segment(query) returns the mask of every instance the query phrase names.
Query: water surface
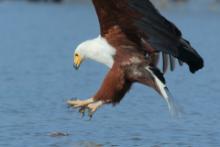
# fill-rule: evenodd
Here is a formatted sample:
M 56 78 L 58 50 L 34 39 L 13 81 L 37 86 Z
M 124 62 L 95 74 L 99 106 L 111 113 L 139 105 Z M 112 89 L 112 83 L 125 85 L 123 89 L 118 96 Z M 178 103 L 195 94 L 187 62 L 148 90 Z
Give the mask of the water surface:
M 0 125 L 0 146 L 21 147 L 100 147 L 104 146 L 109 147 L 113 146 L 130 147 L 136 146 L 143 147 L 216 147 L 220 146 L 220 118 L 219 111 L 220 99 L 219 52 L 220 31 L 219 27 L 220 23 L 220 15 L 219 11 L 213 11 L 205 8 L 202 10 L 190 8 L 194 6 L 180 6 L 179 9 L 175 8 L 167 10 L 163 10 L 163 14 L 177 24 L 181 29 L 185 37 L 190 40 L 193 45 L 201 54 L 205 60 L 205 68 L 194 75 L 190 74 L 186 66 L 179 68 L 173 73 L 169 72 L 166 77 L 170 89 L 174 97 L 184 110 L 183 117 L 177 120 L 171 118 L 165 102 L 150 88 L 139 85 L 135 85 L 129 93 L 118 106 L 114 107 L 110 106 L 106 106 L 97 112 L 92 120 L 80 119 L 78 112 L 67 107 L 65 101 L 72 97 L 87 98 L 93 95 L 99 87 L 108 69 L 104 66 L 90 61 L 84 63 L 79 71 L 74 71 L 72 67 L 72 57 L 73 49 L 82 41 L 97 36 L 99 30 L 96 16 L 92 7 L 84 5 L 65 4 L 59 5 L 54 4 L 5 2 L 0 4 L 0 52 L 1 50 L 0 59 L 0 114 L 1 118 Z M 60 136 L 50 134 L 55 132 L 61 132 Z

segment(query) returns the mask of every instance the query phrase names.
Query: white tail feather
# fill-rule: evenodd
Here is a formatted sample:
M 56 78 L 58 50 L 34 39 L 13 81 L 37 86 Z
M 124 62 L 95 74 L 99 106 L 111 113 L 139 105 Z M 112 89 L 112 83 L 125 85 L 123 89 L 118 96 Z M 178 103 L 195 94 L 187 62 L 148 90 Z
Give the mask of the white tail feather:
M 160 93 L 166 102 L 168 106 L 169 110 L 169 112 L 170 112 L 172 116 L 178 117 L 181 116 L 181 112 L 180 110 L 177 106 L 177 105 L 172 97 L 172 96 L 165 84 L 147 67 L 146 69 L 153 75 L 155 81 Z
M 179 108 L 175 102 L 171 94 L 165 84 L 163 84 L 155 75 L 155 79 L 158 86 L 160 90 L 161 94 L 165 100 L 168 106 L 169 110 L 169 112 L 170 112 L 172 116 L 176 117 L 180 117 L 181 116 L 181 112 Z

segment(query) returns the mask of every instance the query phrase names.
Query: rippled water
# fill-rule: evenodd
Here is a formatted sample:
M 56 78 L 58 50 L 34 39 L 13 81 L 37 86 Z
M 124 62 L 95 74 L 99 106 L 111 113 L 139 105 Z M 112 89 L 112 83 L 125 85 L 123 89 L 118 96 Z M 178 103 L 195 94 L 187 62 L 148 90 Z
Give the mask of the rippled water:
M 99 30 L 96 17 L 92 7 L 80 5 L 68 4 L 57 5 L 49 4 L 37 4 L 12 2 L 8 3 L 0 3 L 0 83 L 0 146 L 21 147 L 100 147 L 122 146 L 121 147 L 137 146 L 144 147 L 216 147 L 220 146 L 220 117 L 219 113 L 220 99 L 219 52 L 220 31 L 219 27 L 220 23 L 220 12 L 207 9 L 201 11 L 197 9 L 193 10 L 184 6 L 174 9 L 164 10 L 163 14 L 173 21 L 180 27 L 184 34 L 199 51 L 206 61 L 206 67 L 195 75 L 189 73 L 186 66 L 179 68 L 173 73 L 168 73 L 166 77 L 172 93 L 184 112 L 182 118 L 178 119 L 171 118 L 165 102 L 153 91 L 147 87 L 139 85 L 135 85 L 127 96 L 123 100 L 120 105 L 115 107 L 109 106 L 104 107 L 96 113 L 92 121 L 88 121 L 87 118 L 81 119 L 77 111 L 67 107 L 65 101 L 71 97 L 86 98 L 94 94 L 102 81 L 108 69 L 104 66 L 90 61 L 84 63 L 79 71 L 74 71 L 72 67 L 72 55 L 74 47 L 81 41 L 93 37 L 97 36 Z

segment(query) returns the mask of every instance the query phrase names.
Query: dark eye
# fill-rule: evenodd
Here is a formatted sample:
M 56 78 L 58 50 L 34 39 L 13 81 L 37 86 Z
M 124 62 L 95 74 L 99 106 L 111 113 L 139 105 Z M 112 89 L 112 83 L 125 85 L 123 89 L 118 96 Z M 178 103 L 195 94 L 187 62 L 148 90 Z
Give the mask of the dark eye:
M 80 54 L 75 54 L 76 57 L 80 56 L 78 55 Z

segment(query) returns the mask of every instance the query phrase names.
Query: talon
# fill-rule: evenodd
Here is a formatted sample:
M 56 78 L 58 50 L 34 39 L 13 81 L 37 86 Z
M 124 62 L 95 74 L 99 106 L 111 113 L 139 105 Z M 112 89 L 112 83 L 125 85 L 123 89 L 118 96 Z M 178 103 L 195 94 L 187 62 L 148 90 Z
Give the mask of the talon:
M 103 105 L 103 102 L 102 101 L 99 101 L 92 103 L 87 106 L 89 110 L 88 113 L 88 115 L 90 119 L 91 120 L 94 114 L 97 110 L 99 108 Z
M 91 120 L 93 116 L 94 112 L 90 109 L 89 108 L 88 114 L 89 120 Z
M 80 116 L 81 120 L 85 115 L 85 112 L 81 113 L 80 112 Z
M 85 107 L 81 107 L 79 110 L 79 113 L 84 113 L 85 111 Z
M 81 107 L 79 110 L 80 116 L 81 114 L 81 118 L 82 118 L 86 115 L 85 114 L 86 107 Z

